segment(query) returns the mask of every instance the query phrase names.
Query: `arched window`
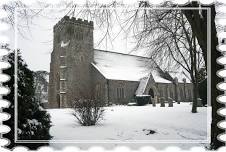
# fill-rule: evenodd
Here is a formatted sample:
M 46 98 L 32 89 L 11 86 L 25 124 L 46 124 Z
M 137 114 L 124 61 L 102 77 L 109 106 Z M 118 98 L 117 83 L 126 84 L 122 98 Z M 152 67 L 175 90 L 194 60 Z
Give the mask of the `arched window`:
M 124 98 L 125 96 L 124 88 L 117 88 L 116 90 L 117 98 L 120 99 Z

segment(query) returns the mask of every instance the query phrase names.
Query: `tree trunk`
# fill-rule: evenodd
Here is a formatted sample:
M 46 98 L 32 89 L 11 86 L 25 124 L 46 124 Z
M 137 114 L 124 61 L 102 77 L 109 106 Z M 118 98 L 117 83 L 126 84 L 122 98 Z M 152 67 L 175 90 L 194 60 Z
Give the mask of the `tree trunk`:
M 193 45 L 194 45 L 192 49 L 192 52 L 191 53 L 193 57 L 192 60 L 194 60 L 190 63 L 194 64 L 193 69 L 194 77 L 195 79 L 193 80 L 194 88 L 193 86 L 194 99 L 192 107 L 192 113 L 197 113 L 197 104 L 199 95 L 198 94 L 199 90 L 198 92 L 198 82 L 199 84 L 198 79 L 197 64 L 197 57 L 196 42 L 196 37 L 194 36 L 192 36 L 193 41 Z
M 193 88 L 194 100 L 193 98 L 192 109 L 192 113 L 197 113 L 197 105 L 198 93 L 197 95 L 198 90 L 198 86 L 196 82 L 194 83 L 192 84 L 194 84 Z
M 221 66 L 216 63 L 216 59 L 221 56 L 220 51 L 219 53 L 216 49 L 218 42 L 216 31 L 215 18 L 216 13 L 214 4 L 210 4 L 212 5 L 203 5 L 203 6 L 211 8 L 211 99 L 212 113 L 211 134 L 211 149 L 217 149 L 220 147 L 225 145 L 225 143 L 218 140 L 217 136 L 225 132 L 225 130 L 217 127 L 217 123 L 225 119 L 224 117 L 217 114 L 217 110 L 226 106 L 216 101 L 216 97 L 219 95 L 223 94 L 223 92 L 216 89 L 216 85 L 223 80 L 216 75 L 217 70 L 218 70 L 224 67 L 222 66 Z M 188 20 L 191 26 L 192 30 L 196 36 L 199 44 L 203 52 L 206 66 L 207 68 L 207 34 L 206 36 L 207 30 L 207 15 L 205 10 L 203 13 L 203 18 L 201 18 L 198 12 L 198 10 L 184 10 L 182 11 Z M 193 2 L 183 6 L 186 7 L 199 7 L 197 2 Z

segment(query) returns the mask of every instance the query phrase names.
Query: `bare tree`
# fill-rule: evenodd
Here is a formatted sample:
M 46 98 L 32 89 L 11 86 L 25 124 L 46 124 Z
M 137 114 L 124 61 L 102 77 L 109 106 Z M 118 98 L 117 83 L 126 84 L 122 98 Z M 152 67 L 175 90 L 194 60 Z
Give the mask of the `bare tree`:
M 217 149 L 220 147 L 225 145 L 225 143 L 219 140 L 218 139 L 218 135 L 224 133 L 225 131 L 226 130 L 216 127 L 218 123 L 225 119 L 226 118 L 222 116 L 217 113 L 217 110 L 223 107 L 225 107 L 225 105 L 216 101 L 217 96 L 218 96 L 224 93 L 216 89 L 216 85 L 220 82 L 222 81 L 222 79 L 216 76 L 216 72 L 222 68 L 224 68 L 223 67 L 216 63 L 216 59 L 222 55 L 220 53 L 216 48 L 218 44 L 218 40 L 216 30 L 215 19 L 216 15 L 215 4 L 213 3 L 209 5 L 202 5 L 197 2 L 193 2 L 183 6 L 186 7 L 196 7 L 203 8 L 201 7 L 209 8 L 209 12 L 211 10 L 210 18 L 211 20 L 210 26 L 211 30 L 211 36 L 210 34 L 211 40 L 211 68 L 212 66 L 211 75 L 211 99 L 212 113 L 211 134 L 211 148 L 213 149 Z M 198 42 L 200 45 L 204 53 L 205 53 L 204 58 L 205 62 L 207 63 L 207 32 L 207 23 L 208 17 L 207 10 L 202 10 L 201 13 L 196 12 L 198 11 L 192 10 L 184 10 L 183 12 L 188 20 L 195 35 L 196 35 Z
M 167 9 L 165 10 L 147 10 L 145 14 L 147 14 L 145 18 L 141 16 L 141 18 L 145 19 L 145 22 L 142 22 L 141 27 L 141 31 L 137 31 L 136 38 L 138 39 L 137 48 L 141 47 L 148 48 L 149 56 L 158 63 L 161 67 L 165 68 L 169 71 L 177 68 L 181 68 L 187 72 L 193 84 L 193 91 L 194 97 L 192 109 L 192 113 L 197 113 L 198 83 L 199 85 L 198 76 L 198 71 L 205 66 L 202 54 L 202 51 L 198 45 L 196 38 L 192 32 L 191 28 L 188 22 L 185 17 L 180 10 L 173 10 Z

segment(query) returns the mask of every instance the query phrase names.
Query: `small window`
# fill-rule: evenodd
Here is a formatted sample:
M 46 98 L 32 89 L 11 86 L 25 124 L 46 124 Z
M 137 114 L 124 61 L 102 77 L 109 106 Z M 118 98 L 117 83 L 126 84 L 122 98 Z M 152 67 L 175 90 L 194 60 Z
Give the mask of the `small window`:
M 61 81 L 61 85 L 60 88 L 62 92 L 65 92 L 66 90 L 66 82 L 65 81 Z
M 66 68 L 61 68 L 60 71 L 60 79 L 66 79 Z
M 61 100 L 61 104 L 66 102 L 66 95 L 65 94 L 61 94 L 60 96 Z
M 66 66 L 66 62 L 65 59 L 66 61 L 65 57 L 60 57 L 60 65 L 62 66 Z

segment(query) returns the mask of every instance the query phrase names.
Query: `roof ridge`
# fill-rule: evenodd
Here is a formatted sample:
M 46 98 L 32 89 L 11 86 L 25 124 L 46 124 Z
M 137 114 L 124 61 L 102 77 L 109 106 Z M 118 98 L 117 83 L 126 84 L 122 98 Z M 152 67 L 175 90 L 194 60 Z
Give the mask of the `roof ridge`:
M 109 51 L 100 49 L 95 49 L 93 50 L 104 52 L 111 53 L 124 55 L 137 57 L 142 58 L 154 60 L 151 58 L 137 55 L 129 54 L 118 52 Z

